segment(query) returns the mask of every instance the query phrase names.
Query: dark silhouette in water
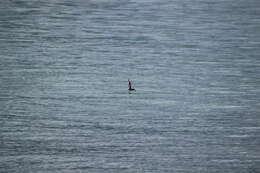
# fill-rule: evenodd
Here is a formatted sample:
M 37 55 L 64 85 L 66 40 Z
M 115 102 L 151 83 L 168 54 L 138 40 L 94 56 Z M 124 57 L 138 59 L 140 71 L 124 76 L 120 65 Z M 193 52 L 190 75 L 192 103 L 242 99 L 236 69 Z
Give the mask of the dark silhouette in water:
M 131 91 L 137 91 L 133 88 L 132 87 L 131 82 L 128 78 L 128 90 Z

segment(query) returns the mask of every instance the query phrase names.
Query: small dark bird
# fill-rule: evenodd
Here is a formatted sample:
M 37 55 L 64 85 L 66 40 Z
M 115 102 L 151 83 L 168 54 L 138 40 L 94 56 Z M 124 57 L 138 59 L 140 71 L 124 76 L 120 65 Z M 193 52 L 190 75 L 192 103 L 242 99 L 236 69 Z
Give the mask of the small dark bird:
M 132 87 L 131 82 L 128 78 L 128 90 L 131 91 L 137 91 L 133 88 Z

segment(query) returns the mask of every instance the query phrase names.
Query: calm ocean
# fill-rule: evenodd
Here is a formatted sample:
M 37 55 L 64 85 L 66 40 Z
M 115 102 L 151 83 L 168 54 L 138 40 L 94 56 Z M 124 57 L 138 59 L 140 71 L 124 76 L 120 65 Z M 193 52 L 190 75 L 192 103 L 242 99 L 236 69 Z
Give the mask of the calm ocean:
M 0 5 L 0 173 L 7 173 L 139 173 L 260 173 L 260 0 L 254 0 L 39 0 L 1 0 Z M 128 79 L 132 80 L 136 92 L 128 93 Z

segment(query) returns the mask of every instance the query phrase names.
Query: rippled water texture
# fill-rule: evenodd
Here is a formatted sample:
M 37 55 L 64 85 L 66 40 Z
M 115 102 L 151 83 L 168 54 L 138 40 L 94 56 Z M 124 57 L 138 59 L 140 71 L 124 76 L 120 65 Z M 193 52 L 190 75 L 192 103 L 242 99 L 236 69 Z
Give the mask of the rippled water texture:
M 0 5 L 0 172 L 7 173 L 89 172 L 98 173 L 132 173 L 136 172 L 149 173 L 256 173 L 260 171 L 260 0 L 95 0 L 1 0 Z M 137 91 L 129 94 L 127 90 L 127 79 L 131 79 Z

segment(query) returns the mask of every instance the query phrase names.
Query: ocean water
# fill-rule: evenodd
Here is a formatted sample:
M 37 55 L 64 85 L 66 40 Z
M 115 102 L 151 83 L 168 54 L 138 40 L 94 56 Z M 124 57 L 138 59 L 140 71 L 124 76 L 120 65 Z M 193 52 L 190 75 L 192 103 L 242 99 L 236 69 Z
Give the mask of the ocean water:
M 0 173 L 51 173 L 55 172 L 124 173 L 255 173 L 260 172 L 260 0 L 254 0 L 90 0 L 2 0 L 0 4 Z M 127 79 L 132 79 L 136 92 L 128 93 Z

